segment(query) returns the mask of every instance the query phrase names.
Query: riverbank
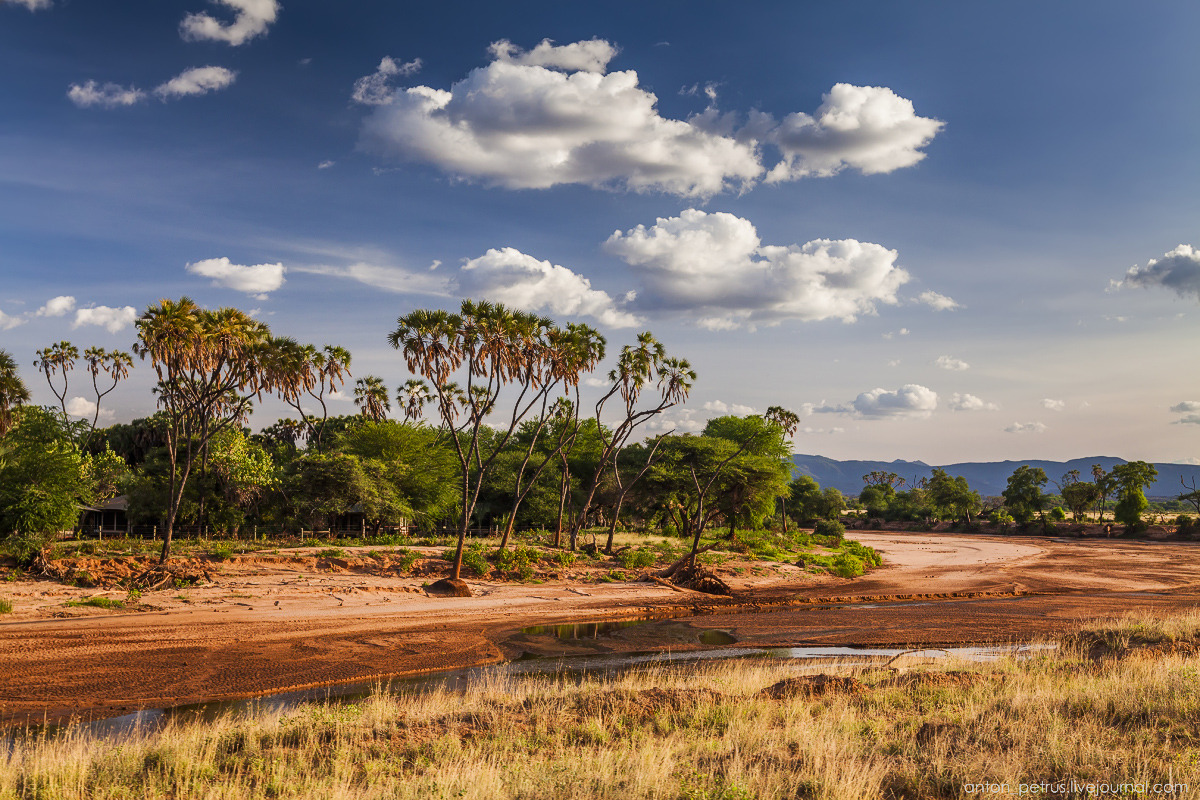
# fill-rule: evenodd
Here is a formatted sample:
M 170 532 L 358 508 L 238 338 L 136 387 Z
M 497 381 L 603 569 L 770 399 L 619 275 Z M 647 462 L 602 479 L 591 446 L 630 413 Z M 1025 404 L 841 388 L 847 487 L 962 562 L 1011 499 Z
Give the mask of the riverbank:
M 1013 795 L 1029 784 L 1076 787 L 1074 796 L 1089 796 L 1086 787 L 1128 787 L 1124 794 L 1186 796 L 1200 784 L 1195 732 L 1200 614 L 1141 618 L 1072 628 L 1032 658 L 934 664 L 912 658 L 881 664 L 813 667 L 781 661 L 734 661 L 688 666 L 654 664 L 620 674 L 589 679 L 482 675 L 461 691 L 381 692 L 361 701 L 188 722 L 178 718 L 162 728 L 106 738 L 78 728 L 49 736 L 16 737 L 0 760 L 0 796 L 107 797 L 462 798 L 825 798 L 832 800 L 988 795 L 968 787 L 995 786 L 996 796 Z

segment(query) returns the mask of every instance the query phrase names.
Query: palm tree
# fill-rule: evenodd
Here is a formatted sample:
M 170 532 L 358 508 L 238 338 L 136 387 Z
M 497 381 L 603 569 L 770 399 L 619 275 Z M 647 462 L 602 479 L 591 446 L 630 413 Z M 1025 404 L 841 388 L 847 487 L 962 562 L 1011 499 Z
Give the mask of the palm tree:
M 360 407 L 360 412 L 363 416 L 376 422 L 385 421 L 391 408 L 386 387 L 382 379 L 377 376 L 368 376 L 357 381 L 355 389 L 355 403 Z
M 17 364 L 11 354 L 4 350 L 0 350 L 0 436 L 4 436 L 12 426 L 13 411 L 17 408 L 30 400 L 29 391 L 18 373 Z
M 428 386 L 424 381 L 417 379 L 408 379 L 402 387 L 398 389 L 396 398 L 398 405 L 404 409 L 405 418 L 410 421 L 417 420 L 422 416 L 424 406 L 433 399 Z
M 125 379 L 133 365 L 132 358 L 128 353 L 116 350 L 107 351 L 102 348 L 92 347 L 83 352 L 92 378 L 93 387 L 96 397 L 94 415 L 88 435 L 88 442 L 96 428 L 102 399 L 114 390 L 121 380 Z M 103 391 L 99 388 L 99 375 L 102 371 L 111 381 L 111 385 Z
M 46 349 L 35 351 L 39 359 L 34 362 L 34 366 L 42 370 L 52 391 L 59 400 L 63 418 L 67 419 L 66 398 L 68 391 L 68 373 L 72 370 L 79 355 L 78 348 L 67 341 L 61 341 Z M 61 391 L 55 386 L 54 378 L 61 369 L 63 383 Z
M 186 296 L 177 301 L 163 300 L 149 307 L 137 322 L 139 340 L 133 351 L 142 359 L 149 358 L 159 380 L 156 391 L 167 416 L 166 435 L 170 469 L 170 490 L 161 562 L 169 560 L 173 529 L 190 472 L 214 435 L 247 419 L 252 400 L 278 386 L 277 358 L 268 327 L 236 309 L 203 310 Z

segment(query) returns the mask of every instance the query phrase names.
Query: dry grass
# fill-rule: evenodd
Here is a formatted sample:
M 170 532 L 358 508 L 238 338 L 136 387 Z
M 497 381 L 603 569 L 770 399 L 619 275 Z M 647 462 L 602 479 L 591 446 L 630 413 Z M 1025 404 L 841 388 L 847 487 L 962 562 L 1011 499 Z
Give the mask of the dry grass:
M 57 735 L 19 736 L 0 758 L 0 797 L 41 798 L 451 798 L 914 798 L 967 796 L 963 784 L 1018 784 L 1045 781 L 1187 784 L 1192 793 L 1200 790 L 1200 613 L 1163 620 L 1132 618 L 1088 627 L 1034 660 L 912 666 L 903 672 L 847 666 L 829 671 L 855 675 L 869 688 L 858 694 L 773 700 L 760 690 L 804 670 L 785 662 L 758 660 L 656 668 L 583 683 L 544 677 L 487 677 L 463 693 L 379 694 L 356 704 L 310 705 L 288 712 L 224 718 L 211 723 L 177 723 L 118 739 L 98 738 L 79 728 Z M 1097 657 L 1095 642 L 1104 642 L 1108 655 Z

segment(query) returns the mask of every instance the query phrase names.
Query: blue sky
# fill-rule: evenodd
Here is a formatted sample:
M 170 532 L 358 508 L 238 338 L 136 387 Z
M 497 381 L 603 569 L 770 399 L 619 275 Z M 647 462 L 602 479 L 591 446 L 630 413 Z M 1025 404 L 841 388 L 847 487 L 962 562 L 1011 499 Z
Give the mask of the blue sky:
M 931 462 L 1108 455 L 1176 462 L 1200 458 L 1200 394 L 1192 367 L 1200 283 L 1197 227 L 1200 54 L 1193 44 L 1200 8 L 1185 2 L 827 3 L 442 3 L 410 7 L 384 2 L 0 0 L 0 346 L 16 355 L 39 402 L 52 399 L 32 370 L 33 350 L 57 340 L 128 349 L 134 337 L 129 314 L 166 295 L 255 310 L 278 333 L 352 349 L 355 375 L 379 374 L 393 387 L 406 375 L 384 338 L 397 316 L 419 306 L 451 306 L 469 292 L 597 325 L 616 347 L 648 328 L 701 373 L 690 403 L 671 423 L 683 431 L 724 410 L 784 405 L 806 413 L 796 450 L 839 458 L 918 458 Z M 111 406 L 120 421 L 151 412 L 150 369 L 139 369 Z M 283 411 L 268 403 L 255 417 L 263 425 Z

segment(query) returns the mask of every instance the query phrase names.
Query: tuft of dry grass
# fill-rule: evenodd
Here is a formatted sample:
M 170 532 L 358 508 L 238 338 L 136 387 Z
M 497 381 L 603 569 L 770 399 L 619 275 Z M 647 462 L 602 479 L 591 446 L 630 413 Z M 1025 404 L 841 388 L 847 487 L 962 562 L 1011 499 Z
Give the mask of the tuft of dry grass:
M 0 798 L 419 798 L 661 798 L 675 800 L 766 798 L 950 798 L 968 796 L 966 784 L 1023 784 L 1058 781 L 1200 785 L 1200 659 L 1192 648 L 1143 646 L 1200 642 L 1200 613 L 1165 619 L 1139 617 L 1086 626 L 1033 658 L 982 663 L 896 661 L 899 670 L 846 665 L 820 668 L 858 681 L 825 681 L 823 694 L 763 690 L 816 668 L 775 660 L 728 661 L 688 666 L 656 665 L 604 679 L 486 674 L 464 691 L 378 692 L 360 703 L 307 705 L 288 712 L 227 716 L 212 722 L 169 722 L 165 728 L 105 739 L 77 726 L 60 734 L 20 733 L 0 755 Z M 1099 658 L 1093 648 L 1099 640 L 1109 649 Z

